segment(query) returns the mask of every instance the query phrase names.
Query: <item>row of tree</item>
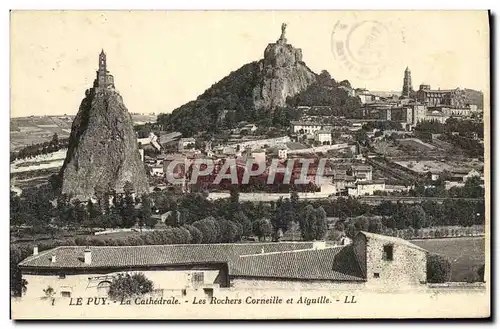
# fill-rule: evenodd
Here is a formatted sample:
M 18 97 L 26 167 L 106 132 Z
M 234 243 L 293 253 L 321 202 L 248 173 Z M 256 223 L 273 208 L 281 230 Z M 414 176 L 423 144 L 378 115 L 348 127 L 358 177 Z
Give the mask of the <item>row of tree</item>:
M 59 151 L 61 149 L 67 148 L 69 143 L 69 138 L 60 139 L 55 132 L 51 140 L 46 142 L 33 144 L 26 146 L 19 151 L 11 152 L 10 157 L 11 161 L 20 159 L 33 158 L 37 156 L 42 155 L 48 154 Z
M 255 223 L 264 220 L 270 223 L 273 237 L 277 238 L 279 234 L 285 233 L 293 223 L 301 224 L 304 239 L 309 239 L 310 233 L 306 231 L 310 228 L 314 231 L 317 227 L 309 223 L 319 218 L 334 217 L 344 219 L 357 217 L 363 215 L 367 217 L 381 216 L 385 218 L 383 223 L 384 227 L 394 229 L 404 229 L 410 227 L 417 229 L 425 227 L 453 225 L 465 226 L 484 225 L 485 215 L 484 201 L 473 201 L 448 199 L 441 203 L 426 201 L 412 205 L 399 202 L 384 201 L 378 205 L 369 205 L 352 198 L 344 198 L 307 201 L 299 200 L 297 192 L 292 192 L 291 197 L 268 203 L 239 202 L 239 192 L 232 189 L 231 198 L 211 201 L 203 193 L 181 194 L 165 190 L 134 198 L 131 191 L 126 189 L 122 195 L 112 191 L 99 192 L 96 201 L 81 202 L 64 195 L 55 196 L 48 187 L 41 189 L 25 190 L 21 197 L 11 192 L 11 224 L 19 226 L 24 225 L 29 227 L 34 237 L 42 233 L 56 235 L 56 229 L 86 227 L 90 228 L 141 227 L 154 227 L 158 221 L 153 214 L 163 214 L 168 213 L 166 221 L 167 226 L 176 227 L 190 225 L 208 218 L 226 220 L 239 224 L 242 232 L 236 236 L 250 236 L 258 231 L 269 232 L 255 227 Z M 319 208 L 321 208 L 321 216 L 318 215 Z

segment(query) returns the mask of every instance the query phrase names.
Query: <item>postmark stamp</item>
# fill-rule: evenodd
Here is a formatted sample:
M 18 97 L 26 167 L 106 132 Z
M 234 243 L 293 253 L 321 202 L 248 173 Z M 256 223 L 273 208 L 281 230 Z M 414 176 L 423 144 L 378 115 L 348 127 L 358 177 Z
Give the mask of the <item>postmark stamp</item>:
M 350 21 L 340 20 L 336 22 L 331 35 L 331 47 L 332 53 L 336 60 L 343 66 L 354 73 L 357 77 L 366 80 L 370 80 L 378 78 L 384 71 L 388 62 L 391 49 L 392 37 L 389 26 L 377 20 Z

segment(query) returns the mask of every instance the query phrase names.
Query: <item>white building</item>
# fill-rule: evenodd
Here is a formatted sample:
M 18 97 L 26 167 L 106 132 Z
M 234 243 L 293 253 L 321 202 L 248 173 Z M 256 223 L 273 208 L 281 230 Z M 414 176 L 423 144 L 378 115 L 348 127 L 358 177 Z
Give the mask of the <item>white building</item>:
M 352 171 L 352 176 L 353 176 L 359 181 L 371 181 L 372 179 L 372 167 L 369 165 L 354 165 L 351 167 Z
M 196 149 L 195 148 L 195 144 L 196 140 L 193 138 L 181 138 L 178 143 L 178 146 L 179 152 L 187 151 Z
M 309 122 L 293 121 L 291 122 L 292 128 L 292 133 L 297 134 L 313 134 L 317 131 L 322 130 L 329 130 L 333 127 L 329 124 L 324 124 L 313 122 Z
M 373 180 L 369 181 L 358 181 L 354 184 L 350 186 L 347 187 L 348 191 L 348 195 L 351 196 L 355 197 L 359 196 L 374 195 L 375 190 L 376 191 L 385 191 L 385 181 L 381 180 Z
M 153 282 L 155 293 L 167 296 L 180 292 L 185 296 L 200 293 L 210 296 L 217 295 L 220 288 L 230 288 L 221 294 L 236 290 L 261 289 L 362 289 L 380 285 L 394 290 L 426 284 L 426 250 L 402 239 L 360 231 L 353 239 L 352 243 L 341 246 L 330 246 L 323 241 L 307 242 L 247 243 L 220 244 L 119 246 L 62 246 L 34 254 L 21 262 L 19 266 L 22 276 L 27 282 L 27 289 L 21 298 L 28 301 L 47 296 L 44 290 L 51 286 L 56 299 L 89 296 L 107 296 L 112 281 L 121 273 L 142 273 Z
M 278 147 L 278 157 L 281 159 L 287 159 L 288 151 L 286 146 L 280 146 L 282 147 Z
M 321 143 L 321 145 L 331 144 L 332 142 L 332 135 L 330 131 L 320 130 L 316 131 L 315 130 L 314 139 L 314 140 L 320 143 Z

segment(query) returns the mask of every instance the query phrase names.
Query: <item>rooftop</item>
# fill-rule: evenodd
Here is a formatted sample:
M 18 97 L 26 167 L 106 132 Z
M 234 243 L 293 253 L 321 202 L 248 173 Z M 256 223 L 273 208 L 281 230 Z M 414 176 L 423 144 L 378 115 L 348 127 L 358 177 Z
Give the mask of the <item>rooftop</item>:
M 386 182 L 383 180 L 372 180 L 370 181 L 360 181 L 355 184 L 360 185 L 370 185 L 379 184 L 383 184 Z
M 92 264 L 85 264 L 83 260 L 85 246 L 62 246 L 41 252 L 37 255 L 31 256 L 22 261 L 19 265 L 22 268 L 36 267 L 49 269 L 66 268 L 120 268 L 191 264 L 196 263 L 205 263 L 230 262 L 239 256 L 267 252 L 272 252 L 312 248 L 312 242 L 284 242 L 280 243 L 252 243 L 230 244 L 160 245 L 128 246 L 89 246 L 92 253 Z M 56 262 L 51 261 L 51 256 L 56 256 Z
M 358 171 L 372 171 L 372 167 L 369 165 L 353 165 L 352 168 L 353 170 Z
M 331 247 L 323 249 L 313 250 L 301 250 L 290 252 L 270 253 L 242 256 L 235 262 L 230 270 L 230 276 L 236 276 L 261 277 L 272 278 L 290 278 L 312 280 L 358 281 L 364 281 L 362 270 L 355 256 L 352 246 L 344 247 Z
M 359 231 L 361 232 L 357 234 L 364 234 L 366 238 L 370 239 L 374 239 L 385 242 L 395 244 L 404 245 L 404 246 L 426 252 L 426 250 L 408 241 L 401 238 L 383 235 L 367 232 L 363 231 Z

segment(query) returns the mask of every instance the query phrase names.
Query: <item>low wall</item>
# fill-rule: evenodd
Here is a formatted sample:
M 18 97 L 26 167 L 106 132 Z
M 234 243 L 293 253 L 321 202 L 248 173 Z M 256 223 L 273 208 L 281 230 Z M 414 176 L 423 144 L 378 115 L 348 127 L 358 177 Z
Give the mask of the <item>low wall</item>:
M 291 197 L 291 193 L 239 193 L 239 201 L 262 202 L 278 201 L 281 198 L 285 199 Z M 328 198 L 331 193 L 317 192 L 312 192 L 310 193 L 298 193 L 299 199 L 321 199 Z M 214 193 L 209 193 L 208 198 L 210 200 L 214 200 L 228 198 L 230 197 L 230 193 L 222 192 L 212 192 Z

